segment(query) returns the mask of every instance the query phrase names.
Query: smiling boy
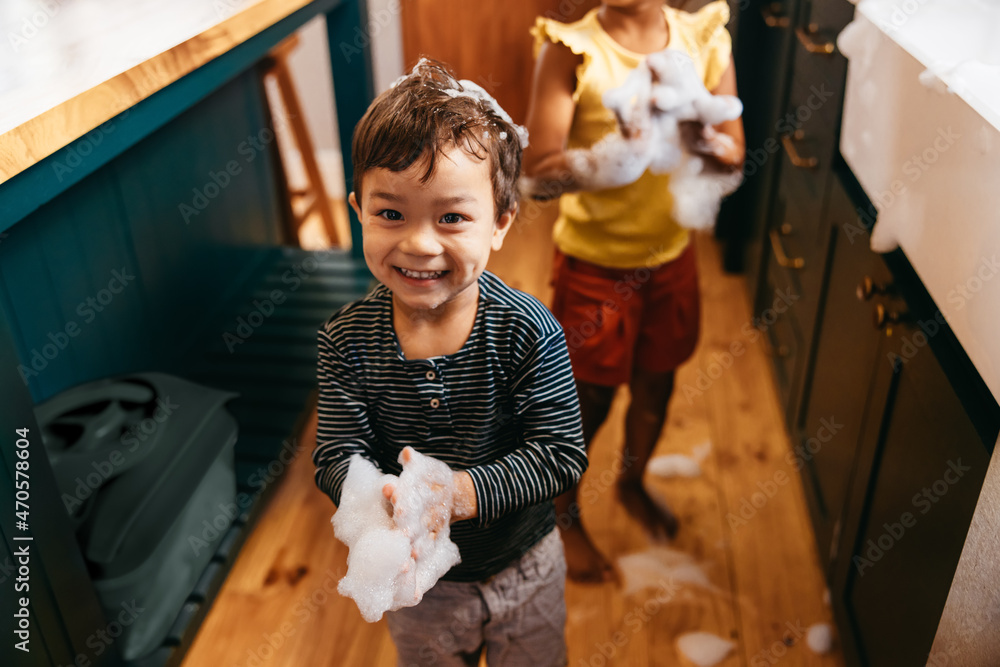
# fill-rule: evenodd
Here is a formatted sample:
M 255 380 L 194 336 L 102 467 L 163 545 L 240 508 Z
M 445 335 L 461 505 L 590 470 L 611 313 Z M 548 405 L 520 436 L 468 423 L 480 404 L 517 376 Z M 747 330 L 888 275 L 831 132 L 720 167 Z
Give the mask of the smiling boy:
M 485 269 L 491 250 L 499 250 L 516 214 L 523 131 L 478 86 L 456 80 L 439 64 L 424 62 L 375 100 L 355 130 L 352 153 L 356 177 L 350 202 L 361 221 L 365 262 L 381 284 L 363 299 L 338 310 L 319 330 L 319 416 L 315 460 L 317 484 L 337 505 L 352 454 L 362 454 L 386 473 L 400 474 L 399 455 L 406 445 L 446 463 L 453 470 L 452 540 L 458 545 L 462 559 L 415 606 L 386 614 L 401 665 L 475 665 L 484 649 L 489 665 L 565 665 L 564 557 L 551 499 L 577 483 L 587 464 L 575 387 L 562 328 L 536 299 L 509 287 Z

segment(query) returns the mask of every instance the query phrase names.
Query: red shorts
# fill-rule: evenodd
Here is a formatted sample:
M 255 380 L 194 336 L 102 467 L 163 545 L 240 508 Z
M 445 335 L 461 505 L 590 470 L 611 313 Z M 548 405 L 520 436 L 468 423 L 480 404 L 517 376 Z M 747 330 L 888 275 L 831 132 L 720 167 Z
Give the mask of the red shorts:
M 564 254 L 557 249 L 554 264 L 554 294 L 552 311 L 563 327 L 576 380 L 603 386 L 616 386 L 630 381 L 634 365 L 654 374 L 672 371 L 693 354 L 699 334 L 700 305 L 695 252 L 691 242 L 676 260 L 652 268 L 616 269 L 599 266 Z

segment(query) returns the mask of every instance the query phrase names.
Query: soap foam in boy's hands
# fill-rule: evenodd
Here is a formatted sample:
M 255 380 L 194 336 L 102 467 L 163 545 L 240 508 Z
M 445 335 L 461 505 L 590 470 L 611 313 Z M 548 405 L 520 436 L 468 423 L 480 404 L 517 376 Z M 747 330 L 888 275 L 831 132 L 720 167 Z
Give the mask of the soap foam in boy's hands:
M 450 539 L 450 521 L 453 503 L 452 471 L 443 463 L 407 447 L 399 457 L 404 470 L 399 477 L 381 474 L 371 462 L 358 455 L 352 457 L 339 508 L 332 519 L 336 536 L 349 547 L 348 572 L 337 587 L 340 593 L 355 600 L 365 620 L 371 622 L 379 620 L 384 612 L 417 604 L 425 593 L 452 567 L 460 561 L 458 548 Z

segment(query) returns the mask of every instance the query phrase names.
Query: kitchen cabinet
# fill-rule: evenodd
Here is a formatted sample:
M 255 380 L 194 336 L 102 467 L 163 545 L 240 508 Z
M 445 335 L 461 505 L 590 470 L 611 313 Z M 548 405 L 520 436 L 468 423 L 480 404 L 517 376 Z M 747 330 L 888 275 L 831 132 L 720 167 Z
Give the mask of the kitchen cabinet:
M 800 458 L 821 563 L 828 568 L 837 541 L 841 513 L 846 497 L 862 424 L 869 404 L 868 390 L 877 360 L 879 337 L 871 325 L 872 318 L 870 296 L 885 289 L 891 281 L 888 270 L 878 256 L 870 250 L 868 234 L 839 178 L 834 178 L 827 213 L 829 278 L 817 317 L 817 328 L 814 344 L 815 354 L 808 372 L 809 380 L 803 387 L 802 418 L 796 430 L 797 444 L 804 454 Z
M 857 469 L 844 519 L 832 584 L 837 596 L 835 604 L 848 624 L 858 663 L 874 667 L 925 663 L 945 604 L 989 462 L 995 429 L 987 447 L 951 385 L 932 349 L 922 348 L 909 358 L 908 347 L 922 330 L 909 322 L 891 325 L 892 332 L 882 336 L 871 392 L 870 414 L 858 444 Z
M 831 597 L 848 664 L 875 667 L 925 663 L 946 600 L 1000 426 L 1000 409 L 901 250 L 881 256 L 870 250 L 870 231 L 878 214 L 839 153 L 839 141 L 847 60 L 836 50 L 835 37 L 853 17 L 854 6 L 845 0 L 802 1 L 792 22 L 791 73 L 782 112 L 775 117 L 782 152 L 775 156 L 777 175 L 771 199 L 760 204 L 768 224 L 753 234 L 761 249 L 756 266 L 751 243 L 746 264 L 757 317 L 768 323 L 768 340 L 777 388 L 806 494 L 820 560 L 830 585 Z M 795 304 L 779 315 L 767 311 L 779 294 L 790 295 Z
M 830 187 L 830 202 L 825 215 L 830 231 L 829 277 L 819 312 L 814 355 L 807 373 L 801 423 L 796 432 L 804 481 L 821 561 L 825 566 L 848 663 L 876 667 L 925 662 L 962 549 L 1000 426 L 1000 410 L 900 251 L 881 256 L 869 250 L 872 208 L 842 162 Z
M 217 592 L 295 448 L 315 397 L 315 334 L 322 321 L 343 304 L 363 295 L 370 279 L 359 249 L 314 253 L 285 245 L 296 241 L 284 235 L 290 213 L 260 66 L 269 51 L 314 17 L 325 15 L 342 143 L 349 146 L 351 131 L 374 95 L 368 45 L 352 61 L 335 49 L 360 35 L 367 9 L 363 0 L 264 0 L 221 14 L 192 2 L 198 30 L 189 35 L 185 21 L 161 21 L 164 12 L 187 16 L 152 0 L 133 3 L 131 18 L 151 32 L 89 12 L 100 29 L 75 31 L 70 14 L 53 15 L 49 29 L 79 36 L 93 52 L 74 42 L 75 63 L 102 63 L 115 71 L 78 67 L 88 89 L 70 93 L 55 85 L 75 77 L 25 77 L 3 99 L 36 99 L 33 87 L 46 88 L 44 111 L 15 123 L 5 107 L 0 142 L 0 357 L 0 423 L 7 434 L 25 430 L 30 444 L 30 526 L 16 526 L 13 511 L 0 518 L 0 580 L 10 580 L 16 549 L 31 544 L 30 659 L 8 643 L 0 652 L 0 664 L 161 666 L 180 664 Z M 232 521 L 162 641 L 151 652 L 126 663 L 118 645 L 97 642 L 110 625 L 79 543 L 41 439 L 34 407 L 69 388 L 103 377 L 152 371 L 166 373 L 239 394 L 229 406 L 240 425 L 234 460 L 239 515 Z M 127 31 L 142 57 L 125 72 L 96 55 Z M 16 456 L 14 446 L 0 448 L 0 494 L 13 499 Z M 92 460 L 100 484 L 105 481 L 105 459 Z M 3 612 L 15 603 L 4 593 Z
M 779 172 L 776 192 L 770 206 L 769 224 L 759 238 L 764 245 L 761 276 L 756 296 L 756 313 L 764 313 L 777 294 L 793 294 L 797 304 L 778 317 L 778 322 L 768 330 L 780 397 L 791 429 L 801 408 L 804 374 L 812 349 L 813 334 L 826 268 L 830 232 L 822 214 L 827 201 L 839 136 L 838 130 L 846 73 L 846 59 L 836 51 L 835 36 L 853 17 L 853 6 L 845 0 L 815 0 L 802 3 L 794 27 L 795 38 L 792 53 L 792 71 L 787 100 L 775 123 L 782 151 L 775 158 Z
M 740 188 L 723 202 L 716 229 L 717 235 L 723 242 L 724 263 L 728 270 L 746 272 L 749 285 L 757 285 L 763 249 L 761 239 L 765 231 L 777 175 L 777 161 L 774 156 L 780 149 L 780 137 L 776 119 L 783 115 L 791 69 L 791 50 L 794 39 L 793 24 L 800 4 L 800 0 L 752 0 L 738 3 L 739 11 L 735 23 L 733 51 L 737 76 L 738 94 L 744 105 L 743 118 L 747 152 L 744 168 L 744 181 Z

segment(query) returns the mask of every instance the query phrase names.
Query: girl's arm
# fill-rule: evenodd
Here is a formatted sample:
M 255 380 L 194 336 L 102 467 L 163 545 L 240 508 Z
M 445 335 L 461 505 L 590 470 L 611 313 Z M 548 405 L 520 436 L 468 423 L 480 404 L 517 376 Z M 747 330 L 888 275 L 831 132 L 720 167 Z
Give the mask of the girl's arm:
M 541 47 L 535 68 L 526 121 L 530 143 L 523 155 L 523 174 L 532 181 L 531 196 L 536 199 L 552 199 L 565 192 L 577 191 L 581 188 L 575 181 L 567 163 L 565 149 L 576 106 L 573 95 L 576 85 L 576 69 L 582 62 L 582 56 L 576 55 L 563 44 L 548 42 Z
M 726 171 L 736 171 L 742 169 L 745 153 L 745 138 L 742 117 L 707 128 L 697 123 L 688 125 L 684 130 L 686 142 L 690 150 L 712 161 L 716 169 Z M 723 75 L 718 86 L 710 92 L 717 95 L 737 95 L 736 77 L 733 57 L 730 55 L 730 63 Z

